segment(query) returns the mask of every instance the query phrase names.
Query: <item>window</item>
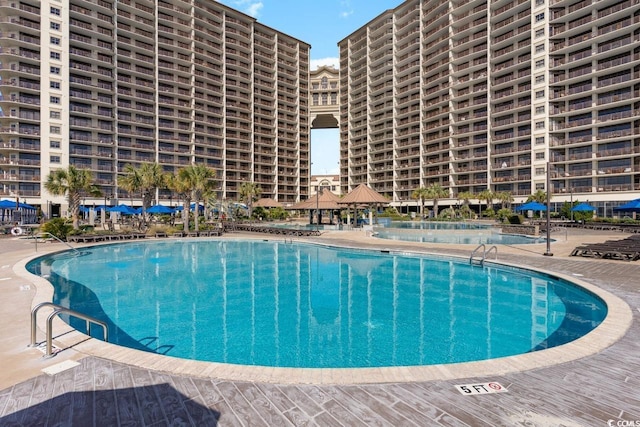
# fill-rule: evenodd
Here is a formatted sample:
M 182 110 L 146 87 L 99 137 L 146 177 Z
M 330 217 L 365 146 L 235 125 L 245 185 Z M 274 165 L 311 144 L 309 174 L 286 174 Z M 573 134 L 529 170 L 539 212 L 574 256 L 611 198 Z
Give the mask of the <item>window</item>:
M 52 110 L 51 112 L 50 110 L 50 118 L 55 119 L 60 119 L 61 117 L 61 113 L 60 111 L 56 111 Z
M 60 97 L 54 96 L 50 96 L 50 103 L 55 104 L 60 104 Z
M 545 34 L 545 30 L 543 29 L 539 29 L 535 31 L 535 38 L 539 38 L 544 36 Z
M 537 145 L 541 145 L 545 143 L 545 137 L 536 137 L 535 140 L 535 144 Z
M 543 0 L 536 0 L 535 4 L 536 6 L 540 6 L 544 5 L 545 1 Z
M 60 67 L 51 66 L 50 69 L 50 73 L 53 74 L 59 75 L 60 73 Z
M 60 82 L 55 81 L 51 81 L 50 84 L 50 88 L 55 89 L 60 89 Z
M 543 21 L 545 17 L 544 13 L 540 13 L 535 16 L 535 22 L 539 22 Z
M 536 45 L 535 50 L 536 53 L 539 53 L 544 52 L 545 48 L 545 46 L 543 42 L 542 44 Z
M 535 159 L 538 160 L 544 160 L 545 158 L 545 153 L 543 152 L 539 152 L 535 154 Z
M 535 109 L 535 114 L 543 114 L 545 111 L 545 106 L 537 106 Z
M 61 58 L 61 54 L 58 52 L 50 52 L 50 58 L 53 59 L 60 60 Z
M 50 148 L 60 148 L 61 146 L 61 145 L 60 141 L 51 140 L 50 143 Z
M 545 188 L 545 184 L 543 183 L 536 183 L 535 188 L 537 190 L 544 190 Z
M 61 27 L 60 24 L 55 22 L 51 22 L 50 25 L 50 29 L 59 31 Z
M 544 175 L 545 173 L 545 168 L 536 168 L 535 170 L 535 174 L 538 175 Z
M 545 94 L 545 90 L 535 91 L 535 96 L 537 99 L 544 98 Z
M 542 68 L 545 66 L 545 60 L 543 59 L 539 60 L 538 59 L 535 63 L 535 69 Z
M 61 39 L 57 37 L 51 36 L 50 39 L 50 43 L 53 45 L 60 45 L 61 41 Z
M 58 134 L 58 136 L 61 132 L 61 127 L 59 126 L 55 126 L 51 125 L 50 128 L 50 133 L 53 134 Z
M 544 121 L 540 121 L 535 123 L 535 128 L 538 129 L 545 129 L 545 123 Z
M 535 78 L 535 83 L 543 83 L 545 82 L 545 78 L 544 74 L 540 74 L 542 75 L 537 75 Z
M 55 155 L 51 155 L 50 158 L 50 162 L 53 163 L 59 163 L 61 162 L 60 157 L 61 156 Z
M 51 6 L 53 7 L 50 7 L 50 13 L 53 15 L 60 16 L 61 12 L 59 8 L 55 7 Z

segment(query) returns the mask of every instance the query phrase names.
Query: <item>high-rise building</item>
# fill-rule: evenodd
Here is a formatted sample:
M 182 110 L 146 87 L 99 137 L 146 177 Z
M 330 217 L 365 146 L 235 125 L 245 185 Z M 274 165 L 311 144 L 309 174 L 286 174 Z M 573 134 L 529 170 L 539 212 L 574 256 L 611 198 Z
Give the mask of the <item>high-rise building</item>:
M 110 202 L 130 199 L 128 193 L 118 186 L 118 176 L 129 163 L 158 162 L 169 173 L 191 164 L 203 164 L 218 171 L 218 198 L 236 200 L 243 181 L 259 183 L 263 196 L 290 203 L 308 198 L 310 166 L 309 81 L 309 44 L 261 24 L 253 18 L 212 0 L 18 0 L 0 2 L 0 196 L 10 196 L 40 206 L 48 214 L 64 214 L 64 199 L 47 194 L 43 184 L 50 171 L 70 165 L 89 170 Z M 171 193 L 161 192 L 160 199 L 169 200 Z
M 364 182 L 399 204 L 418 203 L 410 197 L 413 190 L 437 183 L 449 192 L 449 203 L 455 203 L 462 192 L 510 192 L 518 202 L 539 190 L 547 191 L 547 173 L 554 201 L 585 200 L 604 206 L 638 197 L 640 186 L 640 4 L 637 0 L 615 1 L 583 0 L 484 0 L 434 1 L 407 0 L 393 10 L 388 10 L 340 41 L 340 128 L 341 186 L 344 194 Z

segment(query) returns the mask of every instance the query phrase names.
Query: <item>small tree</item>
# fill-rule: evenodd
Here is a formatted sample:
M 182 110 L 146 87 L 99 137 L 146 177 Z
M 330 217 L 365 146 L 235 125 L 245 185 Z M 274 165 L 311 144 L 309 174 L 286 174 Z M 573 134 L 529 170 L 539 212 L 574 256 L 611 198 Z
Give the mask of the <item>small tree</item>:
M 433 205 L 434 217 L 438 218 L 438 200 L 449 196 L 448 190 L 444 189 L 441 185 L 436 183 L 432 183 L 427 189 L 427 198 L 433 200 Z
M 420 214 L 422 218 L 424 218 L 424 214 L 425 200 L 429 197 L 429 193 L 428 189 L 424 187 L 419 187 L 421 188 L 416 189 L 412 192 L 411 197 L 420 201 Z
M 73 229 L 79 229 L 79 211 L 81 198 L 84 193 L 98 198 L 101 194 L 100 188 L 93 184 L 93 179 L 90 171 L 85 169 L 79 169 L 71 165 L 66 169 L 60 169 L 52 171 L 48 176 L 44 186 L 47 191 L 54 195 L 62 196 L 66 196 L 72 220 L 72 225 Z
M 242 202 L 246 203 L 248 210 L 248 215 L 250 219 L 253 212 L 253 203 L 258 200 L 260 195 L 262 191 L 260 187 L 255 183 L 245 182 L 240 187 L 239 195 Z

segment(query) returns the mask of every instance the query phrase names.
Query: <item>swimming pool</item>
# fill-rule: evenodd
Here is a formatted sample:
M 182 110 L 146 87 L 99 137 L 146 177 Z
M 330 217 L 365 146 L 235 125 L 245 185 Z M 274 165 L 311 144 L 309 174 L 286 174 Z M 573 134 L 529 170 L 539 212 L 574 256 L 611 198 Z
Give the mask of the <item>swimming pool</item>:
M 384 227 L 374 227 L 377 238 L 403 241 L 437 243 L 474 244 L 530 244 L 546 242 L 546 238 L 511 234 L 504 234 L 498 229 L 486 224 L 459 222 L 427 222 L 404 221 L 400 222 L 391 222 Z
M 573 285 L 544 275 L 513 268 L 490 266 L 481 267 L 450 259 L 436 259 L 408 254 L 363 251 L 269 241 L 185 240 L 107 245 L 81 249 L 81 254 L 60 253 L 30 261 L 27 269 L 50 280 L 55 287 L 54 301 L 108 322 L 110 341 L 137 349 L 191 359 L 251 365 L 291 367 L 339 367 L 410 366 L 480 360 L 534 351 L 570 342 L 595 328 L 606 316 L 606 307 L 600 299 Z M 73 326 L 83 331 L 84 321 Z

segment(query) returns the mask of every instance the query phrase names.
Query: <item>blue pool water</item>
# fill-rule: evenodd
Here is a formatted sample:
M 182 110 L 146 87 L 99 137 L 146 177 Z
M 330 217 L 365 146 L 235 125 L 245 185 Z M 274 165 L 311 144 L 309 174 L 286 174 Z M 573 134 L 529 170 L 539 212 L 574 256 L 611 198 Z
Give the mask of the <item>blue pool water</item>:
M 544 275 L 513 268 L 470 265 L 466 262 L 402 254 L 349 250 L 321 246 L 270 241 L 186 240 L 116 244 L 80 249 L 80 255 L 66 252 L 35 259 L 27 266 L 32 273 L 47 277 L 55 287 L 54 302 L 108 322 L 110 341 L 121 345 L 183 358 L 230 363 L 288 367 L 355 367 L 423 365 L 480 360 L 535 351 L 569 342 L 593 330 L 606 316 L 606 307 L 600 299 L 575 285 Z M 85 322 L 71 323 L 81 331 Z
M 451 223 L 443 222 L 424 222 L 406 221 L 404 222 L 392 222 L 384 227 L 374 227 L 378 238 L 403 241 L 438 243 L 473 244 L 529 244 L 546 242 L 546 238 L 509 234 L 503 234 L 497 229 L 485 224 L 455 222 Z

